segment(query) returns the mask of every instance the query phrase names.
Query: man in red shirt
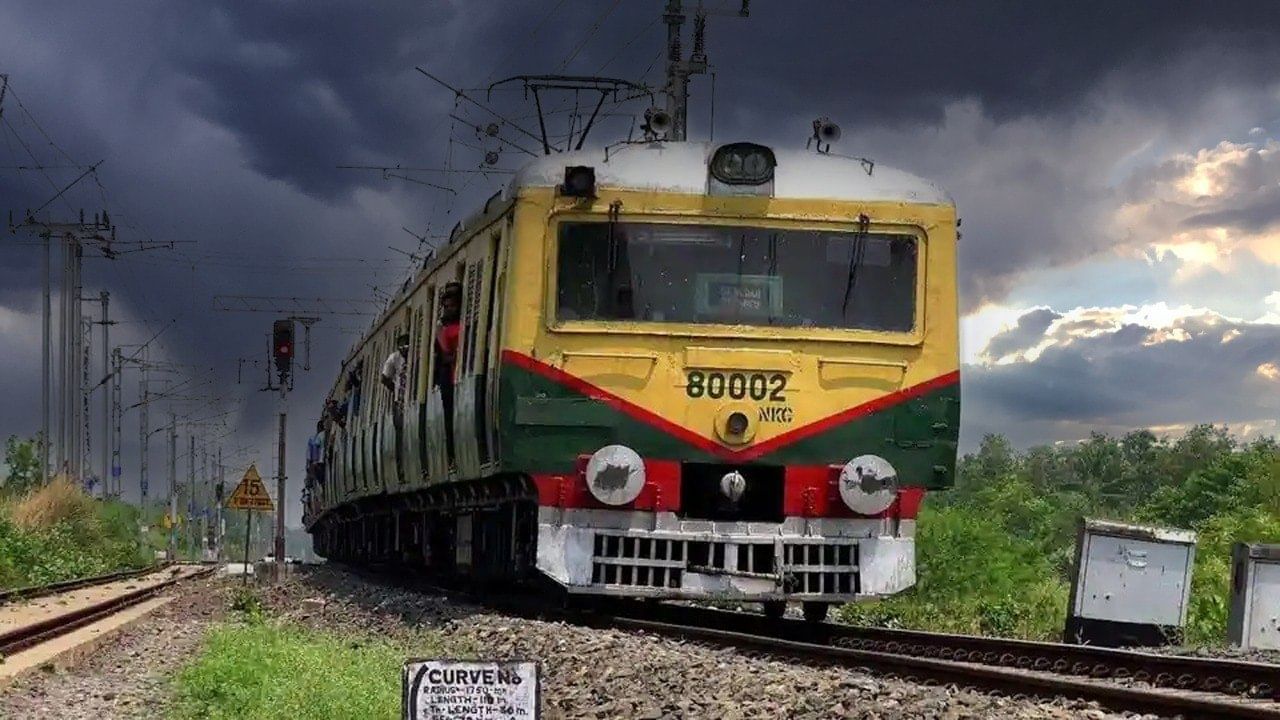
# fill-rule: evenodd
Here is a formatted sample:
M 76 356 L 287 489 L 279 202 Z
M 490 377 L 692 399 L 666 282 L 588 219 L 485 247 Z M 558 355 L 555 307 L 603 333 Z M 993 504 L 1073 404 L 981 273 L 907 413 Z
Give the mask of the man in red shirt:
M 450 282 L 445 287 L 441 296 L 441 323 L 436 335 L 436 383 L 442 385 L 451 385 L 454 379 L 460 338 L 460 320 L 461 286 L 456 282 Z
M 445 423 L 447 452 L 450 465 L 453 465 L 454 453 L 453 420 L 453 396 L 460 339 L 460 311 L 462 295 L 460 283 L 450 281 L 441 293 L 440 308 L 440 326 L 437 330 L 434 350 L 435 360 L 434 376 L 436 385 L 440 388 Z

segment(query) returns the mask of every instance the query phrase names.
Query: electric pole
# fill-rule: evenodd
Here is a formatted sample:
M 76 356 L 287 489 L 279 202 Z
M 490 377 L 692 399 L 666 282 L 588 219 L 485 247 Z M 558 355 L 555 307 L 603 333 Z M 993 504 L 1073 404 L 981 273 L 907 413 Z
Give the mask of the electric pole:
M 286 456 L 287 396 L 287 386 L 282 377 L 280 385 L 280 401 L 279 424 L 277 490 L 275 546 L 276 556 L 277 581 L 283 581 L 285 570 L 285 530 Z
M 664 21 L 668 28 L 667 45 L 667 111 L 672 120 L 672 128 L 668 138 L 674 141 L 685 141 L 687 137 L 688 111 L 688 85 L 690 76 L 707 73 L 708 65 L 705 49 L 705 28 L 707 14 L 700 5 L 695 15 L 692 52 L 687 60 L 683 58 L 682 39 L 682 27 L 686 19 L 683 8 L 682 0 L 668 0 L 664 13 Z M 749 0 L 743 0 L 737 16 L 746 18 L 749 14 Z
M 170 461 L 169 523 L 168 554 L 170 561 L 177 561 L 177 505 L 178 501 L 177 482 L 177 462 L 176 458 L 177 444 L 176 414 L 171 411 L 170 416 L 171 421 L 169 429 Z
M 192 519 L 192 511 L 194 504 L 193 500 L 196 486 L 196 470 L 195 435 L 189 424 L 189 440 L 188 463 L 189 467 L 187 493 L 187 509 L 188 537 L 190 542 Z
M 141 349 L 143 354 L 141 369 L 141 379 L 139 385 L 140 398 L 139 403 L 140 427 L 140 467 L 139 476 L 140 498 L 139 506 L 145 523 L 148 493 L 148 464 L 149 420 L 148 415 L 149 403 L 147 349 L 144 345 Z
M 110 481 L 113 487 L 112 495 L 118 499 L 121 494 L 121 453 L 122 421 L 123 411 L 121 406 L 122 402 L 122 387 L 123 359 L 120 347 L 112 350 L 111 403 L 111 422 L 112 426 L 110 440 L 111 452 L 110 471 Z
M 225 469 L 222 458 L 222 449 L 219 445 L 217 456 L 217 466 L 215 492 L 215 514 L 213 534 L 214 538 L 214 561 L 222 561 L 222 542 L 224 530 L 222 516 L 223 503 L 225 495 L 224 478 Z
M 113 227 L 105 212 L 86 222 L 83 211 L 76 222 L 47 222 L 37 219 L 37 212 L 26 212 L 24 221 L 15 224 L 10 215 L 9 230 L 30 229 L 41 239 L 44 246 L 43 271 L 41 416 L 42 439 L 42 477 L 47 482 L 54 467 L 79 481 L 82 474 L 83 379 L 80 367 L 83 343 L 80 302 L 82 263 L 86 244 L 96 244 L 103 257 L 112 258 Z M 59 292 L 59 332 L 56 375 L 53 367 L 52 254 L 55 237 L 61 246 L 62 271 Z M 94 170 L 94 165 L 49 200 L 46 206 Z M 57 441 L 55 447 L 54 432 L 55 425 Z
M 109 327 L 114 324 L 109 317 L 109 292 L 100 290 L 98 298 L 82 298 L 83 301 L 99 303 L 101 308 L 101 319 L 95 323 L 101 326 L 101 364 L 102 380 L 93 389 L 102 388 L 101 400 L 102 424 L 100 482 L 102 486 L 102 498 L 108 497 L 111 473 L 110 456 L 112 451 L 111 444 L 110 388 L 104 386 L 111 377 L 110 358 Z M 86 390 L 85 407 L 86 437 L 89 422 L 88 395 L 92 390 Z M 90 461 L 86 454 L 85 462 L 87 465 Z

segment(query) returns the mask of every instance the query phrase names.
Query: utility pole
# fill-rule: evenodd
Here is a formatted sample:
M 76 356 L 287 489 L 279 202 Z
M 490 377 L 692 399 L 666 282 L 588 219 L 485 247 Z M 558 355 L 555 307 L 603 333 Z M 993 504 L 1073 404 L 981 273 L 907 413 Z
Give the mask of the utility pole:
M 705 28 L 707 15 L 700 3 L 694 18 L 693 47 L 688 59 L 684 60 L 682 48 L 682 26 L 686 19 L 683 8 L 682 0 L 668 0 L 664 13 L 664 21 L 668 27 L 667 48 L 667 111 L 672 119 L 672 128 L 668 138 L 674 141 L 685 141 L 687 137 L 688 111 L 688 85 L 690 76 L 707 73 L 708 65 L 705 49 Z M 742 0 L 741 8 L 736 15 L 743 17 L 749 16 L 749 0 Z
M 102 444 L 100 481 L 102 485 L 102 497 L 107 498 L 111 474 L 110 456 L 111 452 L 110 431 L 111 426 L 110 405 L 110 395 L 108 387 L 103 387 L 101 400 L 102 420 Z M 101 307 L 101 318 L 98 323 L 101 327 L 101 355 L 102 381 L 99 386 L 107 382 L 111 372 L 109 368 L 110 356 L 109 329 L 112 324 L 109 317 L 109 292 L 102 290 L 97 299 Z M 86 399 L 86 426 L 88 422 L 87 397 Z
M 82 262 L 86 244 L 95 244 L 103 256 L 111 259 L 114 255 L 111 247 L 114 230 L 105 212 L 86 222 L 83 210 L 77 222 L 46 222 L 36 218 L 36 213 L 28 211 L 21 222 L 14 224 L 11 213 L 8 225 L 11 234 L 20 229 L 30 229 L 41 239 L 44 246 L 42 289 L 42 377 L 41 381 L 42 477 L 47 482 L 54 467 L 79 481 L 82 471 L 81 421 L 83 388 L 80 367 L 82 345 L 80 299 Z M 61 249 L 62 272 L 59 290 L 59 332 L 56 376 L 54 370 L 52 294 L 52 254 L 55 237 Z M 51 198 L 50 203 L 94 170 L 95 165 Z
M 42 457 L 41 474 L 42 484 L 49 482 L 49 469 L 51 436 L 50 432 L 51 416 L 51 384 L 50 379 L 51 357 L 51 241 L 49 233 L 44 233 L 43 238 L 44 251 L 43 270 L 42 360 L 42 436 L 41 447 Z
M 287 406 L 287 383 L 282 372 L 280 386 L 280 401 L 279 424 L 277 491 L 276 514 L 276 529 L 275 540 L 277 581 L 283 581 L 285 570 L 284 556 L 285 546 L 286 446 Z
M 81 366 L 78 378 L 81 391 L 76 400 L 81 422 L 77 429 L 83 435 L 76 451 L 78 476 L 83 486 L 90 464 L 89 458 L 92 450 L 91 437 L 90 385 L 92 332 L 95 323 L 90 316 L 82 319 L 79 337 L 81 348 Z
M 187 494 L 188 498 L 187 507 L 188 538 L 190 542 L 191 528 L 193 524 L 192 511 L 194 504 L 194 496 L 196 484 L 196 470 L 195 437 L 194 430 L 188 424 L 189 434 L 189 441 L 188 462 L 189 470 L 188 477 Z M 194 543 L 192 549 L 194 552 Z
M 177 561 L 177 508 L 178 504 L 176 451 L 177 445 L 176 414 L 170 411 L 171 420 L 169 429 L 170 451 L 170 466 L 169 471 L 170 481 L 169 504 L 169 520 L 168 555 L 170 561 Z
M 116 347 L 112 352 L 113 367 L 112 371 L 111 404 L 112 411 L 111 420 L 112 426 L 110 443 L 111 447 L 110 477 L 113 488 L 112 495 L 118 499 L 121 495 L 121 453 L 122 423 L 123 411 L 121 406 L 122 402 L 122 387 L 123 359 L 121 349 Z
M 143 346 L 142 350 L 141 379 L 139 385 L 140 399 L 139 404 L 140 426 L 140 463 L 139 476 L 140 498 L 139 506 L 143 514 L 144 522 L 146 515 L 148 492 L 148 455 L 149 423 L 148 412 L 149 404 L 147 348 Z
M 224 476 L 225 469 L 222 458 L 222 449 L 219 445 L 217 456 L 217 465 L 215 499 L 214 542 L 214 561 L 221 561 L 224 529 L 222 516 L 223 504 L 225 495 Z
M 668 112 L 672 119 L 672 129 L 670 139 L 676 141 L 685 141 L 687 132 L 688 92 L 689 75 L 706 73 L 707 65 L 704 47 L 705 16 L 700 9 L 695 18 L 694 47 L 689 60 L 684 60 L 682 50 L 682 27 L 686 17 L 684 13 L 681 0 L 668 0 L 664 15 L 668 30 L 667 49 L 668 58 L 667 71 L 667 84 Z

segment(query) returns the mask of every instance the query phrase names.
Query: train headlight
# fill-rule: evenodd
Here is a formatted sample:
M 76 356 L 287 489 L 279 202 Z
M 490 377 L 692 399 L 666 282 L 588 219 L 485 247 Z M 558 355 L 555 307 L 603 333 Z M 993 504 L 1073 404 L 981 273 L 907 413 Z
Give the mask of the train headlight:
M 588 461 L 585 472 L 588 489 L 595 498 L 606 505 L 619 506 L 632 502 L 637 498 L 645 484 L 645 470 L 642 458 L 633 450 L 623 445 L 609 445 L 600 449 L 593 454 Z
M 861 455 L 844 464 L 839 476 L 839 489 L 842 500 L 852 511 L 865 515 L 877 515 L 888 509 L 897 497 L 898 481 L 896 470 L 888 461 L 878 455 Z
M 720 484 L 721 494 L 732 503 L 737 503 L 742 497 L 745 492 L 746 486 L 746 479 L 741 473 L 735 470 L 725 474 L 721 479 Z
M 594 168 L 590 166 L 567 166 L 565 170 L 564 181 L 560 188 L 561 194 L 568 197 L 587 198 L 592 198 L 596 196 L 596 181 Z
M 760 185 L 773 180 L 776 161 L 773 151 L 767 147 L 751 143 L 736 143 L 720 147 L 714 153 L 710 162 L 710 172 L 716 180 L 729 185 Z

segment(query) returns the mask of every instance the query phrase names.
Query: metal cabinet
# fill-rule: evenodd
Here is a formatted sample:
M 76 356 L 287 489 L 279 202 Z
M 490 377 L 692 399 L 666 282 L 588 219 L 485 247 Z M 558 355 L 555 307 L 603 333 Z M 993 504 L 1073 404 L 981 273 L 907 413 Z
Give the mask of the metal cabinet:
M 1233 549 L 1232 601 L 1228 621 L 1228 635 L 1232 644 L 1245 648 L 1280 649 L 1280 545 L 1272 545 L 1237 543 Z
M 1067 641 L 1113 646 L 1162 644 L 1179 640 L 1186 616 L 1195 548 L 1195 534 L 1190 531 L 1148 527 L 1085 518 L 1080 527 L 1065 637 Z

